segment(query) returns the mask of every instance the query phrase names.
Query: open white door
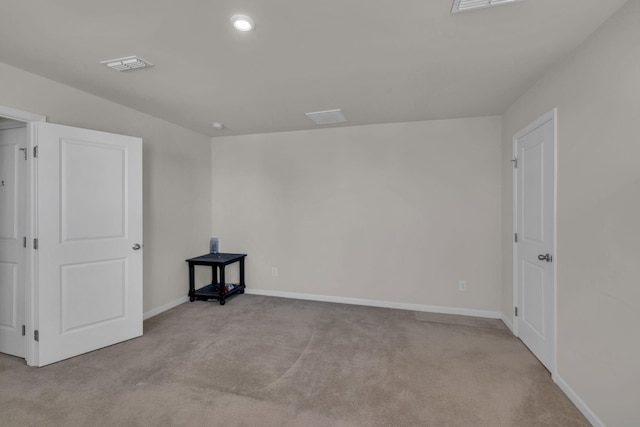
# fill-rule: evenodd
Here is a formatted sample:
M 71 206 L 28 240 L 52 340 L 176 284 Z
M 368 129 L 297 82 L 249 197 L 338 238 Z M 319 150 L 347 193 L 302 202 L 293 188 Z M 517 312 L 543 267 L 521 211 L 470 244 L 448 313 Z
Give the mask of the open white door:
M 24 332 L 25 318 L 25 268 L 26 262 L 24 242 L 26 219 L 26 132 L 25 127 L 0 130 L 0 352 L 20 357 L 25 357 L 26 348 Z
M 142 335 L 142 194 L 142 140 L 137 138 L 45 123 L 29 124 L 38 150 L 35 161 L 36 203 L 35 233 L 37 244 L 35 268 L 35 320 L 38 342 L 34 364 L 42 366 Z
M 555 110 L 536 121 L 514 136 L 514 152 L 516 156 L 515 183 L 515 209 L 517 241 L 515 245 L 514 268 L 515 280 L 516 314 L 515 323 L 517 335 L 549 370 L 554 374 L 555 358 L 555 271 L 554 267 L 555 255 Z

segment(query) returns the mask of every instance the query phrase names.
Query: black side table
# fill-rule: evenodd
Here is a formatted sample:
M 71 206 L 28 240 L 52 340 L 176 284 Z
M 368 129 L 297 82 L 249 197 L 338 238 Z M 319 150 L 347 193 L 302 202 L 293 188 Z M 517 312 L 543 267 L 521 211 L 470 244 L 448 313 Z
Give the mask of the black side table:
M 244 260 L 246 254 L 217 253 L 219 254 L 208 254 L 186 260 L 189 265 L 189 301 L 214 299 L 219 301 L 220 305 L 224 305 L 227 298 L 235 294 L 243 294 L 245 289 L 244 272 Z M 197 290 L 195 288 L 195 265 L 203 265 L 212 267 L 212 283 Z M 225 281 L 225 266 L 239 261 L 239 283 L 228 290 Z M 220 273 L 218 282 L 217 268 Z

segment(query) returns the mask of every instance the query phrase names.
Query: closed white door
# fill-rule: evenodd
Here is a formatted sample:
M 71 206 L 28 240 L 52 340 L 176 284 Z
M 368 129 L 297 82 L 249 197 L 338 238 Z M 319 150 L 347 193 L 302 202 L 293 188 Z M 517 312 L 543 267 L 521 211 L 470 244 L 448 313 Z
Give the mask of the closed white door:
M 37 296 L 37 325 L 38 339 L 36 365 L 41 366 L 107 346 L 142 335 L 142 140 L 137 138 L 45 123 L 33 123 L 37 151 L 36 165 L 37 209 L 36 232 L 37 238 L 35 292 Z
M 25 290 L 25 251 L 24 244 L 26 217 L 26 129 L 22 128 L 0 130 L 0 352 L 25 358 L 25 336 L 23 336 L 23 325 L 25 325 L 25 304 L 24 300 Z
M 514 136 L 514 148 L 517 163 L 515 171 L 516 229 L 517 236 L 515 264 L 517 311 L 516 323 L 518 336 L 547 368 L 553 373 L 554 365 L 555 331 L 555 272 L 554 268 L 555 230 L 554 218 L 555 206 L 555 112 L 551 112 Z

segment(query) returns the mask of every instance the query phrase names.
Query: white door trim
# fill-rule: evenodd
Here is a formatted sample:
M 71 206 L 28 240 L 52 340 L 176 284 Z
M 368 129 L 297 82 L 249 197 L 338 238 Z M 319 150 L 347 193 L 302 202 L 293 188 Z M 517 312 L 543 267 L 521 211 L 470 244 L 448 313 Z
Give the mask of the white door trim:
M 552 253 L 554 257 L 554 261 L 552 264 L 553 286 L 554 301 L 552 311 L 554 336 L 552 354 L 552 367 L 551 372 L 553 381 L 556 382 L 557 370 L 557 261 L 558 263 L 557 240 L 557 155 L 558 136 L 557 129 L 557 107 L 543 115 L 512 136 L 512 149 L 513 159 L 517 158 L 517 141 L 521 138 L 537 128 L 550 121 L 553 123 L 554 147 L 554 162 L 553 169 L 554 173 L 553 182 L 553 221 L 554 225 Z M 513 308 L 517 307 L 519 299 L 518 286 L 518 247 L 514 237 L 512 241 L 513 253 Z M 518 203 L 518 186 L 516 169 L 514 168 L 512 173 L 513 179 L 513 237 L 517 233 Z M 512 311 L 513 321 L 513 332 L 515 336 L 519 336 L 518 331 L 518 318 Z
M 6 106 L 0 105 L 0 116 L 10 119 L 23 122 L 46 122 L 46 116 L 34 113 L 24 111 L 16 109 Z
M 34 258 L 36 254 L 32 244 L 34 236 L 35 212 L 35 181 L 34 177 L 35 169 L 33 163 L 33 156 L 30 154 L 26 172 L 27 180 L 26 186 L 29 192 L 26 203 L 27 218 L 26 225 L 26 231 L 28 246 L 29 249 L 26 254 L 25 283 L 25 319 L 27 334 L 26 354 L 25 359 L 28 365 L 33 366 L 37 364 L 37 343 L 33 338 L 34 325 L 36 325 L 37 302 L 34 297 L 35 296 L 34 281 L 35 267 Z M 4 117 L 10 119 L 26 123 L 41 122 L 46 122 L 46 116 L 16 109 L 8 106 L 0 105 L 0 117 Z M 29 153 L 33 153 L 35 137 L 27 126 L 26 142 Z

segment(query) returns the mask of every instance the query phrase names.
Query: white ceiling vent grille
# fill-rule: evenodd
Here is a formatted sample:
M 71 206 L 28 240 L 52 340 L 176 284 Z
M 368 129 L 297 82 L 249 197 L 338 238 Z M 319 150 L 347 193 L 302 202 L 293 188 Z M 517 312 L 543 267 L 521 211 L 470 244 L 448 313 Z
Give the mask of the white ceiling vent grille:
M 102 64 L 104 64 L 110 68 L 119 71 L 125 71 L 148 67 L 152 67 L 153 64 L 139 57 L 135 56 L 126 57 L 99 62 Z
M 304 114 L 317 125 L 323 125 L 341 123 L 348 121 L 341 109 L 330 110 L 306 113 Z
M 510 3 L 519 2 L 524 0 L 454 0 L 453 7 L 451 13 L 455 13 L 478 9 Z

